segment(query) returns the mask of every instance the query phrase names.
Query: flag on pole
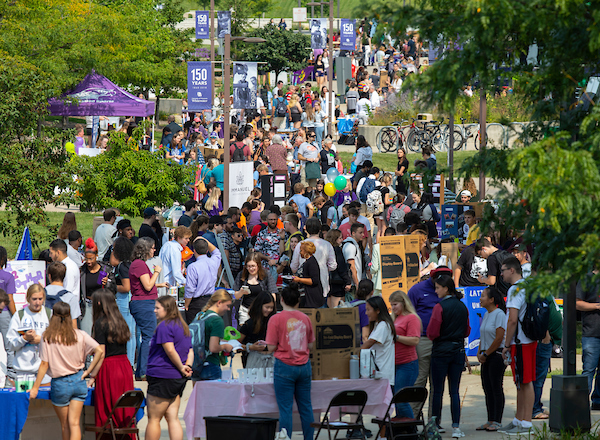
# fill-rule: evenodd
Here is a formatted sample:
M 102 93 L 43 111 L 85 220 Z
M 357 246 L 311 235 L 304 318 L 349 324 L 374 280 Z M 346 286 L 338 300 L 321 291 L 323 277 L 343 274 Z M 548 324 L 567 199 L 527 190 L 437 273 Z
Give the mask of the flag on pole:
M 17 251 L 16 260 L 33 260 L 33 256 L 32 243 L 30 235 L 29 227 L 26 227 L 24 231 Z

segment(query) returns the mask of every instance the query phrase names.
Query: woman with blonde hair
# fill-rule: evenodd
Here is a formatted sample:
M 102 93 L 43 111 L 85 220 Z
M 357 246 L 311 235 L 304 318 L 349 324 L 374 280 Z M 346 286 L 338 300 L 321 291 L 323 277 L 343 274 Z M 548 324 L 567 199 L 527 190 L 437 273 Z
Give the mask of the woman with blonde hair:
M 307 104 L 304 111 L 301 116 L 302 120 L 302 126 L 306 128 L 307 133 L 310 132 L 314 132 L 314 129 L 316 120 L 312 105 L 311 104 Z
M 391 294 L 389 300 L 392 312 L 396 334 L 395 341 L 395 380 L 394 391 L 397 392 L 403 388 L 409 386 L 413 386 L 418 376 L 418 360 L 416 348 L 420 338 L 422 325 L 421 321 L 412 303 L 405 292 L 398 290 Z M 406 404 L 396 404 L 396 417 L 414 417 L 411 406 Z
M 223 205 L 220 199 L 221 194 L 221 190 L 216 186 L 215 186 L 210 193 L 204 205 L 204 208 L 207 213 L 209 217 L 222 215 L 223 211 Z
M 68 238 L 69 232 L 74 231 L 72 230 L 77 230 L 77 226 L 75 214 L 72 212 L 66 212 L 63 218 L 63 222 L 57 233 L 58 238 L 63 239 L 66 243 L 68 247 L 69 245 Z
M 390 189 L 393 180 L 391 174 L 385 173 L 381 179 L 381 185 L 375 189 L 381 192 L 381 198 L 384 206 L 382 212 L 378 215 L 374 216 L 377 226 L 377 237 L 378 239 L 383 236 L 386 229 L 386 214 L 389 207 L 393 202 L 393 198 Z
M 104 356 L 104 352 L 101 346 L 88 334 L 80 330 L 73 328 L 71 321 L 71 311 L 68 303 L 58 301 L 53 307 L 53 315 L 40 343 L 40 356 L 41 362 L 35 383 L 30 392 L 30 398 L 35 399 L 46 373 L 52 378 L 51 383 L 50 398 L 60 422 L 63 440 L 81 440 L 81 414 L 84 402 L 87 397 L 88 389 L 85 379 L 89 377 L 94 378 L 100 369 Z M 93 359 L 88 369 L 84 371 L 85 363 L 87 355 L 93 355 Z
M 220 342 L 224 336 L 225 325 L 222 317 L 230 310 L 232 303 L 232 296 L 224 289 L 219 289 L 215 291 L 202 311 L 204 313 L 198 313 L 192 324 L 196 321 L 201 320 L 205 322 L 205 329 L 204 346 L 193 346 L 194 354 L 202 352 L 209 353 L 206 357 L 203 365 L 199 365 L 199 356 L 195 355 L 193 364 L 191 377 L 193 381 L 206 380 L 216 380 L 221 379 L 222 375 L 221 366 L 221 352 L 230 352 L 234 349 L 231 344 L 221 344 Z
M 206 185 L 210 184 L 211 176 L 210 170 L 211 171 L 219 165 L 219 160 L 214 157 L 210 157 L 207 162 L 207 166 L 203 167 L 201 177 Z
M 293 125 L 293 127 L 297 129 L 301 127 L 302 112 L 302 108 L 299 102 L 299 96 L 294 93 L 289 101 L 287 108 L 288 108 L 289 120 Z
M 305 261 L 298 271 L 297 276 L 294 276 L 292 281 L 299 284 L 304 287 L 304 297 L 301 303 L 301 308 L 318 308 L 323 306 L 325 302 L 325 298 L 323 294 L 323 287 L 321 283 L 319 265 L 314 255 L 316 251 L 316 247 L 314 243 L 310 241 L 303 241 L 300 245 L 300 255 Z

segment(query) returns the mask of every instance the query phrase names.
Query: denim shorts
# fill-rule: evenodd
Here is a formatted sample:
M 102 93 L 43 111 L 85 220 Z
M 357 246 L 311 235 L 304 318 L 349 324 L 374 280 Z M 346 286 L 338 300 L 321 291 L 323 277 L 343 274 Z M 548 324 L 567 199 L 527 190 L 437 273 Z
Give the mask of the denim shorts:
M 83 373 L 83 369 L 74 374 L 57 378 L 53 378 L 51 381 L 51 389 L 50 394 L 52 405 L 60 407 L 68 406 L 71 400 L 75 400 L 84 402 L 88 393 L 88 389 L 86 381 L 81 379 Z

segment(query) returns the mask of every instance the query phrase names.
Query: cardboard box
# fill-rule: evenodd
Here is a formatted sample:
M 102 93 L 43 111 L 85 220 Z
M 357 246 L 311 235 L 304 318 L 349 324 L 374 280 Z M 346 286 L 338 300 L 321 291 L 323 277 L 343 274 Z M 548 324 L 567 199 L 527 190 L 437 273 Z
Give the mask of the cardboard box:
M 315 337 L 315 342 L 313 351 L 350 349 L 360 347 L 360 325 L 357 306 L 352 308 L 318 309 L 301 309 L 311 320 Z
M 342 379 L 350 379 L 350 373 L 349 369 L 350 363 L 350 355 L 357 355 L 360 353 L 360 349 L 352 349 L 337 350 L 318 350 L 312 353 L 311 354 L 312 375 L 314 380 L 329 380 L 333 378 Z
M 441 254 L 446 256 L 449 263 L 448 266 L 453 270 L 455 270 L 458 259 L 458 243 L 455 242 L 451 243 L 441 243 Z
M 406 292 L 415 284 L 420 281 L 420 273 L 419 254 L 420 248 L 418 235 L 402 235 L 400 236 L 385 236 L 380 238 L 380 244 L 382 291 L 382 296 L 389 306 L 389 297 L 394 291 L 399 290 Z

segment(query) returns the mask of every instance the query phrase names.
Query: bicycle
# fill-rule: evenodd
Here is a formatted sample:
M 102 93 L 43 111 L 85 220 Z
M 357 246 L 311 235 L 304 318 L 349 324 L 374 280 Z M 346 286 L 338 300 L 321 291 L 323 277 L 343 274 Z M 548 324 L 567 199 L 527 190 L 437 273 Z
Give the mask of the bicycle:
M 404 133 L 404 130 L 415 126 L 414 119 L 412 125 L 407 125 L 403 126 L 402 122 L 394 122 L 389 126 L 382 127 L 377 136 L 377 145 L 380 152 L 384 152 L 397 151 L 399 147 L 403 148 L 406 142 L 406 137 Z
M 430 146 L 433 151 L 440 151 L 441 148 L 444 141 L 444 135 L 441 127 L 443 123 L 444 117 L 440 122 L 436 121 L 428 121 L 423 123 L 423 129 L 414 124 L 415 119 L 413 119 L 413 125 L 407 137 L 406 143 L 409 150 L 413 152 L 420 152 L 423 146 L 423 145 Z M 433 124 L 433 128 L 429 126 Z
M 476 150 L 480 149 L 481 142 L 480 131 L 480 124 L 473 124 L 465 125 L 466 118 L 461 118 L 461 122 L 463 126 L 463 135 L 465 144 L 465 148 L 469 139 L 474 137 L 474 146 Z M 472 129 L 476 127 L 478 132 L 475 133 Z M 486 133 L 486 145 L 487 143 L 488 137 Z

